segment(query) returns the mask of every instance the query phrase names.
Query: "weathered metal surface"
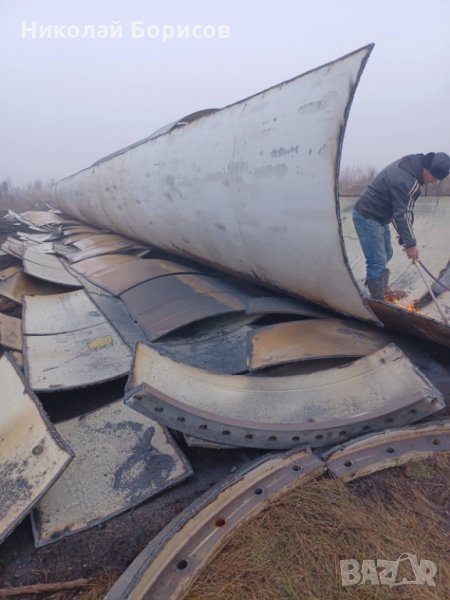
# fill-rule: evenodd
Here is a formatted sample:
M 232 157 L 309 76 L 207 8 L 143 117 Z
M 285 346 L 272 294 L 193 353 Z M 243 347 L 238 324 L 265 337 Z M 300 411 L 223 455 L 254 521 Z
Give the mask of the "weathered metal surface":
M 108 268 L 120 265 L 124 268 L 125 264 L 123 263 L 133 262 L 140 259 L 133 255 L 121 254 L 107 254 L 87 259 L 78 262 L 70 267 L 84 276 L 88 278 L 97 274 L 101 274 L 102 271 Z
M 100 294 L 90 294 L 90 298 L 106 317 L 125 343 L 133 350 L 138 342 L 147 342 L 149 341 L 144 331 L 131 317 L 120 299 L 109 295 Z
M 79 283 L 72 275 L 68 273 L 60 259 L 55 256 L 42 253 L 30 249 L 26 249 L 23 255 L 23 263 L 24 271 L 28 274 L 43 280 L 71 287 L 80 287 Z
M 105 254 L 125 252 L 128 253 L 137 253 L 145 249 L 148 250 L 141 245 L 139 245 L 134 242 L 121 237 L 116 237 L 116 239 L 112 239 L 109 241 L 105 241 L 94 244 L 88 248 L 68 254 L 68 259 L 70 263 L 75 263 L 79 261 Z
M 20 266 L 14 265 L 16 266 L 11 266 L 4 269 L 0 270 L 0 281 L 3 281 L 7 279 L 13 275 L 20 272 L 22 270 Z
M 174 330 L 203 319 L 228 313 L 245 312 L 245 303 L 248 296 L 234 287 L 216 278 L 200 275 L 184 274 L 161 277 L 147 281 L 132 288 L 120 296 L 130 313 L 138 322 L 152 341 L 153 341 Z
M 115 264 L 108 268 L 104 269 L 100 272 L 89 276 L 90 280 L 107 291 L 114 295 L 119 296 L 128 290 L 146 281 L 159 277 L 174 274 L 189 273 L 191 274 L 198 273 L 198 269 L 170 261 L 150 258 L 146 259 L 133 257 L 135 261 L 127 263 L 126 268 L 121 264 Z
M 342 140 L 353 94 L 372 47 L 367 46 L 340 59 L 137 145 L 59 182 L 55 188 L 59 207 L 74 216 L 168 251 L 190 257 L 355 316 L 372 319 L 349 272 L 341 238 L 340 225 L 336 217 L 338 196 L 337 183 Z
M 412 334 L 422 338 L 426 338 L 445 346 L 450 347 L 450 328 L 441 322 L 427 317 L 420 313 L 407 310 L 397 305 L 380 302 L 372 300 L 368 300 L 368 304 L 381 321 L 389 328 L 395 331 L 399 331 L 410 335 Z
M 20 272 L 0 282 L 0 294 L 16 302 L 21 304 L 24 296 L 50 295 L 66 291 L 67 287 L 38 279 L 37 279 L 22 272 Z M 81 287 L 80 283 L 77 287 Z
M 450 451 L 450 419 L 442 419 L 423 424 L 401 429 L 395 429 L 365 436 L 338 447 L 330 449 L 323 457 L 326 462 L 327 469 L 335 476 L 345 481 L 349 481 L 384 469 L 405 464 L 411 461 L 423 460 L 432 456 L 437 452 Z
M 230 321 L 229 325 L 222 323 L 220 330 L 215 333 L 212 332 L 209 338 L 197 338 L 191 334 L 192 328 L 182 341 L 160 340 L 155 346 L 158 352 L 174 360 L 200 369 L 223 374 L 233 374 L 242 373 L 248 371 L 247 358 L 247 336 L 251 329 L 249 325 L 250 317 L 242 316 L 225 315 Z M 236 317 L 238 320 L 236 325 Z
M 0 313 L 0 346 L 21 351 L 22 349 L 22 342 L 21 319 L 6 315 Z
M 1 249 L 8 254 L 17 258 L 22 258 L 25 250 L 25 246 L 23 242 L 9 236 L 0 246 Z
M 94 326 L 105 323 L 105 318 L 83 289 L 77 291 L 48 296 L 24 297 L 24 334 L 29 335 L 44 335 L 65 333 Z
M 131 362 L 131 355 L 129 349 L 112 327 L 107 322 L 96 326 L 71 332 L 45 335 L 28 335 L 24 336 L 25 371 L 32 388 L 37 391 L 50 391 L 63 390 L 82 387 L 107 381 L 118 378 L 128 373 Z
M 301 321 L 282 323 L 249 331 L 247 340 L 248 344 L 248 369 L 253 370 L 284 363 L 322 358 L 341 357 L 356 357 L 365 356 L 377 351 L 392 341 L 386 333 L 364 325 L 353 322 L 334 319 L 311 319 Z
M 323 472 L 323 463 L 313 454 L 303 450 L 283 455 L 265 457 L 249 468 L 239 471 L 235 475 L 206 493 L 164 528 L 137 557 L 108 593 L 104 600 L 181 600 L 187 593 L 196 577 L 237 528 L 249 519 L 255 516 L 280 494 L 320 476 Z
M 61 214 L 50 211 L 26 211 L 19 215 L 23 218 L 25 223 L 29 223 L 34 225 L 40 227 L 48 225 L 63 224 L 68 224 L 75 223 L 74 219 L 69 219 L 65 216 Z
M 381 321 L 389 327 L 433 340 L 450 347 L 450 329 L 445 323 L 435 305 L 432 301 L 420 307 L 415 303 L 426 294 L 427 288 L 418 270 L 407 258 L 395 241 L 395 232 L 392 231 L 394 255 L 388 266 L 391 272 L 390 284 L 393 289 L 398 289 L 405 293 L 404 297 L 384 306 L 379 302 L 375 303 L 369 300 L 368 305 Z M 414 231 L 417 238 L 421 261 L 436 275 L 445 270 L 450 258 L 448 246 L 448 224 L 450 217 L 450 197 L 431 197 L 423 196 L 417 201 L 415 209 Z M 346 249 L 352 271 L 360 286 L 361 290 L 365 290 L 365 260 L 353 224 L 351 214 L 357 197 L 341 197 L 340 202 L 340 212 Z M 446 292 L 438 298 L 440 306 L 445 316 L 450 320 L 450 292 Z M 431 286 L 432 279 L 426 275 L 426 279 Z
M 291 298 L 281 297 L 274 297 L 267 296 L 261 297 L 249 298 L 246 308 L 246 313 L 250 315 L 255 314 L 275 314 L 300 315 L 313 318 L 325 318 L 330 316 L 331 312 L 318 306 L 315 306 L 310 303 Z
M 2 389 L 0 407 L 0 543 L 25 516 L 65 468 L 73 456 L 72 452 L 55 431 L 45 414 L 39 401 L 30 390 L 20 372 L 8 355 L 3 355 L 0 359 L 0 378 Z
M 155 421 L 139 415 L 120 400 L 89 414 L 57 424 L 56 429 L 71 447 L 75 454 L 75 458 L 65 472 L 39 502 L 32 513 L 32 521 L 35 544 L 39 547 L 59 540 L 94 526 L 123 512 L 182 481 L 192 474 L 191 467 L 172 439 L 169 433 Z
M 342 367 L 305 375 L 282 377 L 252 377 L 241 375 L 219 375 L 174 362 L 143 344 L 139 344 L 127 386 L 126 401 L 130 406 L 170 427 L 191 435 L 198 435 L 208 440 L 258 448 L 289 448 L 301 443 L 315 448 L 334 444 L 365 432 L 383 429 L 388 422 L 398 426 L 417 421 L 443 408 L 442 395 L 421 372 L 417 370 L 402 352 L 392 344 L 373 354 Z

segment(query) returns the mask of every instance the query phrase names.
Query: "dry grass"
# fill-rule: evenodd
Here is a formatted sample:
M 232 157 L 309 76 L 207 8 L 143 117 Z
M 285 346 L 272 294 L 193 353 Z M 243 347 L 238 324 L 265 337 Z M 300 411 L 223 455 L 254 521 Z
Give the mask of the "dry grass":
M 450 596 L 450 489 L 448 483 L 450 476 L 450 456 L 442 454 L 432 460 L 409 465 L 404 469 L 394 469 L 376 474 L 349 485 L 328 479 L 314 481 L 293 491 L 275 503 L 257 518 L 239 530 L 197 580 L 186 600 L 376 600 L 426 600 L 448 600 Z M 367 559 L 395 560 L 404 552 L 416 554 L 418 559 L 432 560 L 437 564 L 436 587 L 407 585 L 395 588 L 369 584 L 341 587 L 340 560 L 354 558 L 360 561 Z M 401 563 L 397 580 L 414 578 L 409 562 Z

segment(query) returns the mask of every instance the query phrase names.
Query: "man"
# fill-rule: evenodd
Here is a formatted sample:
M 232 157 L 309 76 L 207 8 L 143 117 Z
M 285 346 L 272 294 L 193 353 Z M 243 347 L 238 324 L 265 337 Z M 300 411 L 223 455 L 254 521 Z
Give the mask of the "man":
M 366 283 L 372 299 L 383 300 L 388 288 L 389 271 L 386 266 L 393 254 L 388 224 L 392 222 L 398 234 L 399 240 L 408 258 L 414 262 L 420 257 L 412 227 L 414 218 L 413 213 L 415 202 L 421 193 L 421 186 L 443 180 L 450 173 L 450 157 L 445 153 L 414 154 L 406 156 L 388 166 L 381 171 L 360 197 L 353 210 L 353 220 L 366 260 Z

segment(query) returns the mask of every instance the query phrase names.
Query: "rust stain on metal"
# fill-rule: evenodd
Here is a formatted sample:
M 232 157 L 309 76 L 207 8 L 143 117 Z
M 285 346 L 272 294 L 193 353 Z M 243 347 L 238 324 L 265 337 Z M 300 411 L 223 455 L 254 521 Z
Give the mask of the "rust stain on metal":
M 353 322 L 334 319 L 313 319 L 286 323 L 282 323 L 253 330 L 248 333 L 248 368 L 252 370 L 289 362 L 309 360 L 320 358 L 343 357 L 356 357 L 365 356 L 380 349 L 391 341 L 389 335 L 381 331 Z
M 108 336 L 100 338 L 90 341 L 88 344 L 89 348 L 94 350 L 108 346 L 113 344 L 113 340 L 111 336 Z

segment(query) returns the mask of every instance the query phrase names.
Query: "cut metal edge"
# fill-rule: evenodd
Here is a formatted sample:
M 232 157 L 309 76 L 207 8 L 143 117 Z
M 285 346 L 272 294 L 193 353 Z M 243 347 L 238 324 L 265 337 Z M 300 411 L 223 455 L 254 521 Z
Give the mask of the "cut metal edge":
M 170 583 L 177 588 L 171 591 L 170 600 L 177 600 L 183 597 L 206 561 L 211 559 L 231 533 L 244 522 L 259 513 L 269 502 L 300 482 L 316 478 L 324 473 L 324 462 L 307 450 L 303 449 L 280 455 L 268 455 L 248 465 L 231 477 L 210 489 L 167 525 L 137 557 L 108 593 L 104 600 L 119 600 L 145 598 L 150 597 L 154 600 L 165 600 L 166 596 L 154 595 L 153 589 L 170 571 Z M 206 556 L 201 557 L 204 540 L 201 531 L 207 527 L 209 547 L 206 548 Z M 194 538 L 189 554 L 184 554 L 193 536 Z M 142 582 L 150 570 L 150 581 Z M 191 555 L 197 564 L 193 567 L 190 561 Z M 234 521 L 227 519 L 233 515 L 233 510 L 236 514 Z M 138 590 L 138 586 L 146 588 Z M 194 537 L 199 537 L 197 543 Z M 237 502 L 238 507 L 233 506 Z
M 332 448 L 321 456 L 325 460 L 327 469 L 333 476 L 346 482 L 354 480 L 372 473 L 378 471 L 431 457 L 438 452 L 450 450 L 450 418 L 443 418 L 411 427 L 411 426 L 366 435 L 341 445 Z M 411 446 L 412 439 L 417 447 Z
M 41 418 L 42 419 L 49 434 L 54 441 L 67 456 L 65 461 L 58 472 L 51 479 L 43 489 L 30 503 L 27 510 L 20 515 L 2 532 L 0 532 L 0 544 L 4 541 L 15 528 L 32 510 L 38 502 L 57 479 L 63 471 L 73 459 L 75 455 L 70 447 L 59 434 L 46 413 L 40 401 L 28 384 L 27 380 L 13 357 L 7 351 L 0 360 L 4 360 L 8 361 L 11 367 L 23 385 L 24 392 L 34 404 L 38 411 Z

